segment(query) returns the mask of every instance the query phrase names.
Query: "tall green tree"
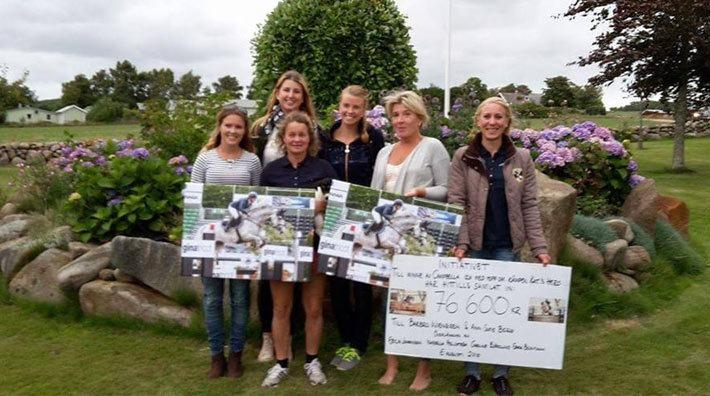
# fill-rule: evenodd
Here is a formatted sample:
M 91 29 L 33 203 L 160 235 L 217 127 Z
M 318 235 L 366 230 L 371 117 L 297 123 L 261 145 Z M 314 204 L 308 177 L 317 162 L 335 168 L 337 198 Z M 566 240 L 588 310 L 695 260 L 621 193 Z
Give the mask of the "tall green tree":
M 212 85 L 214 93 L 227 93 L 237 99 L 241 99 L 243 96 L 242 92 L 244 87 L 240 85 L 238 80 L 235 76 L 226 75 L 221 77 L 215 82 Z
M 174 87 L 173 94 L 173 99 L 182 99 L 193 100 L 197 98 L 200 92 L 202 85 L 200 76 L 193 74 L 192 69 L 179 78 Z
M 570 81 L 567 77 L 561 76 L 548 78 L 544 81 L 547 87 L 543 89 L 542 98 L 542 104 L 549 106 L 561 106 L 576 107 L 575 98 L 575 84 Z
M 93 74 L 91 78 L 91 89 L 94 97 L 98 99 L 99 98 L 106 97 L 110 96 L 113 91 L 113 87 L 114 85 L 113 80 L 109 72 L 104 69 L 102 69 Z
M 497 89 L 498 92 L 511 93 L 520 93 L 524 95 L 528 95 L 533 92 L 532 91 L 527 85 L 523 84 L 515 85 L 517 84 L 511 83 L 507 85 Z
M 609 83 L 621 77 L 626 83 L 627 89 L 643 99 L 659 94 L 662 99 L 675 101 L 675 126 L 672 170 L 685 169 L 684 150 L 685 124 L 690 101 L 707 102 L 710 88 L 710 9 L 707 0 L 650 0 L 640 1 L 618 0 L 576 0 L 566 11 L 565 16 L 572 19 L 579 16 L 591 16 L 593 29 L 602 29 L 594 42 L 594 48 L 588 55 L 579 58 L 576 63 L 582 66 L 595 65 L 601 69 L 599 73 L 590 79 L 590 83 L 597 85 Z
M 394 0 L 284 0 L 271 12 L 252 40 L 252 50 L 254 57 L 255 75 L 252 85 L 255 98 L 265 101 L 279 75 L 290 68 L 303 73 L 309 81 L 315 104 L 321 111 L 336 102 L 340 91 L 349 84 L 361 84 L 375 94 L 399 87 L 412 88 L 416 80 L 416 59 L 404 17 L 397 8 Z
M 62 106 L 75 105 L 84 108 L 93 104 L 97 99 L 93 94 L 91 81 L 83 74 L 77 74 L 72 81 L 62 83 L 62 91 L 61 102 Z
M 11 82 L 6 77 L 7 67 L 0 65 L 0 117 L 4 118 L 4 110 L 16 107 L 19 105 L 28 105 L 33 103 L 36 101 L 36 97 L 33 91 L 25 84 L 28 76 L 28 72 L 25 72 L 21 78 Z M 5 120 L 0 119 L 1 122 Z
M 142 88 L 140 85 L 140 81 L 136 67 L 129 60 L 124 60 L 116 63 L 115 67 L 109 70 L 109 72 L 113 81 L 113 90 L 111 94 L 111 97 L 114 102 L 125 103 L 131 108 L 135 108 L 138 101 L 139 100 L 138 95 Z
M 145 95 L 147 100 L 158 99 L 166 101 L 169 100 L 172 89 L 173 90 L 175 83 L 175 79 L 173 71 L 169 68 L 163 68 L 159 69 L 153 69 L 147 72 L 141 72 L 142 77 L 145 82 Z

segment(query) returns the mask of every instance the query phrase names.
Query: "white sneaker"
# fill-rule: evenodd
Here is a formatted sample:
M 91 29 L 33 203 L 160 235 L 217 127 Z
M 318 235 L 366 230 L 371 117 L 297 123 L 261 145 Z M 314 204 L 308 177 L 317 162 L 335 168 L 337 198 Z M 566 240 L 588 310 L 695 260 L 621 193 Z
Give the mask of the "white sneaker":
M 317 358 L 310 363 L 304 364 L 304 370 L 306 371 L 306 375 L 312 385 L 324 384 L 328 383 L 325 374 L 323 373 L 321 365 Z
M 259 352 L 257 359 L 258 362 L 268 362 L 274 360 L 274 346 L 272 337 L 270 333 L 263 333 L 261 350 Z
M 262 383 L 262 387 L 276 387 L 281 381 L 287 377 L 288 373 L 288 368 L 282 368 L 278 363 L 271 368 L 267 372 L 266 376 Z

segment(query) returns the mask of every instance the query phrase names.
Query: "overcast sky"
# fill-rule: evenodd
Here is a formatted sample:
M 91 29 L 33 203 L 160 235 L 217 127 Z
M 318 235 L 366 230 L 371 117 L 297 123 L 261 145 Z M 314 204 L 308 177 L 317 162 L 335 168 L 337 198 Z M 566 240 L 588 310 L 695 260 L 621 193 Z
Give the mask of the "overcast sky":
M 203 86 L 209 85 L 219 77 L 228 74 L 236 76 L 243 85 L 250 84 L 252 77 L 252 58 L 250 40 L 279 0 L 237 1 L 213 0 L 118 0 L 108 1 L 68 0 L 2 0 L 0 31 L 0 65 L 7 69 L 6 79 L 15 80 L 25 71 L 29 72 L 27 84 L 40 99 L 61 97 L 61 84 L 82 73 L 89 77 L 99 70 L 114 67 L 117 61 L 127 59 L 141 71 L 170 67 L 177 77 L 190 70 L 202 77 Z M 459 85 L 472 76 L 478 76 L 490 88 L 514 83 L 527 85 L 536 92 L 541 92 L 546 78 L 563 75 L 582 86 L 597 69 L 565 65 L 590 52 L 596 32 L 591 32 L 589 20 L 570 20 L 552 17 L 564 12 L 573 0 L 510 0 L 506 1 L 474 0 L 452 0 L 450 81 L 452 86 Z M 413 46 L 417 54 L 418 86 L 444 86 L 447 2 L 442 0 L 396 0 L 399 10 L 406 15 Z M 616 83 L 610 87 L 604 87 L 604 102 L 607 107 L 622 105 L 636 99 L 622 91 L 622 83 Z

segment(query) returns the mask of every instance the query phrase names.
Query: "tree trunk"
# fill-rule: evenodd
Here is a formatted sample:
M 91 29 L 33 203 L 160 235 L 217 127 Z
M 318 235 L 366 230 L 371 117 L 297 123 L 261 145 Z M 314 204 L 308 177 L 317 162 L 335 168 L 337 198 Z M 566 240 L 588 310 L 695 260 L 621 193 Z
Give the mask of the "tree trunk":
M 672 163 L 672 170 L 682 170 L 686 169 L 684 159 L 684 143 L 685 125 L 687 117 L 687 102 L 688 84 L 684 80 L 679 86 L 678 93 L 674 107 L 674 118 L 675 122 L 674 135 L 674 143 Z

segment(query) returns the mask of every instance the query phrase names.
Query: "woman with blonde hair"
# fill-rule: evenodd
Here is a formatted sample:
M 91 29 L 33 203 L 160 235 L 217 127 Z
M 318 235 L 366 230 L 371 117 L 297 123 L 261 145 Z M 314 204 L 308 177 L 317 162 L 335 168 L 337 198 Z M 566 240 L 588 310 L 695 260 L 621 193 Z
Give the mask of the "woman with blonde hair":
M 334 123 L 328 131 L 320 134 L 321 149 L 319 155 L 333 166 L 340 180 L 364 186 L 370 185 L 377 154 L 384 145 L 384 138 L 380 131 L 369 124 L 365 118 L 368 105 L 369 92 L 360 85 L 350 85 L 343 89 L 340 95 L 338 110 L 340 119 Z M 329 278 L 331 302 L 342 344 L 331 361 L 332 365 L 343 371 L 356 367 L 367 348 L 372 322 L 372 306 L 373 294 L 371 285 L 338 277 Z M 354 297 L 351 303 L 351 293 Z
M 499 97 L 492 97 L 483 101 L 475 111 L 474 120 L 478 132 L 468 145 L 457 150 L 452 160 L 449 177 L 458 182 L 451 185 L 448 191 L 448 201 L 466 207 L 454 255 L 459 258 L 467 257 L 493 260 L 520 261 L 519 252 L 527 241 L 533 254 L 540 263 L 546 265 L 551 262 L 543 233 L 538 206 L 535 167 L 528 150 L 515 147 L 508 135 L 512 120 L 512 115 L 509 104 Z M 460 394 L 469 395 L 478 391 L 481 383 L 481 372 L 478 362 L 466 362 L 466 374 L 456 389 Z M 496 365 L 491 383 L 496 395 L 511 395 L 513 391 L 508 381 L 509 366 Z
M 421 97 L 413 91 L 398 91 L 384 98 L 386 111 L 393 127 L 397 142 L 380 150 L 375 164 L 371 187 L 400 195 L 421 197 L 445 202 L 447 194 L 448 172 L 450 161 L 448 153 L 442 143 L 434 138 L 423 136 L 420 130 L 429 120 L 425 105 Z M 421 359 L 415 377 L 410 386 L 411 390 L 420 391 L 426 389 L 432 380 L 429 359 Z M 398 358 L 394 355 L 387 355 L 387 370 L 378 382 L 384 385 L 392 384 L 398 372 Z
M 243 280 L 202 277 L 204 292 L 203 307 L 210 351 L 212 357 L 208 378 L 213 379 L 226 375 L 233 378 L 241 377 L 244 371 L 241 360 L 245 342 L 249 308 L 249 280 Z M 242 185 L 258 185 L 262 170 L 258 157 L 253 153 L 254 147 L 248 135 L 248 119 L 245 112 L 235 107 L 221 109 L 216 118 L 216 126 L 195 162 L 191 176 L 191 182 L 211 184 Z M 230 351 L 228 360 L 225 359 L 223 350 L 225 341 L 223 303 L 225 281 L 229 283 L 230 310 L 231 314 L 230 331 Z

